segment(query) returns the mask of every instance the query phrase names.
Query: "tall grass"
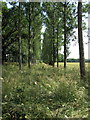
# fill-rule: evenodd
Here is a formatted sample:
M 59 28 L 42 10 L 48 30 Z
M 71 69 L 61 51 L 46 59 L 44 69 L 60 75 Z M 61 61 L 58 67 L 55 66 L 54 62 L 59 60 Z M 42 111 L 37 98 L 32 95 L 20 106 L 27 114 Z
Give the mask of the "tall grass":
M 80 83 L 79 67 L 73 64 L 71 65 L 68 64 L 67 70 L 65 72 L 61 63 L 58 68 L 54 67 L 54 68 L 50 66 L 43 63 L 39 63 L 41 64 L 32 65 L 30 69 L 29 69 L 24 65 L 22 70 L 21 73 L 18 69 L 18 66 L 15 64 L 8 64 L 3 66 L 3 93 L 2 98 L 3 96 L 3 103 L 2 101 L 3 107 L 3 120 L 18 120 L 25 119 L 29 120 L 31 118 L 76 118 L 81 117 L 79 118 L 84 118 L 88 117 L 88 106 L 89 102 L 88 95 L 88 90 L 83 83 L 87 84 L 86 83 L 86 81 L 82 83 L 81 81 Z M 87 78 L 88 80 L 88 76 L 87 74 Z

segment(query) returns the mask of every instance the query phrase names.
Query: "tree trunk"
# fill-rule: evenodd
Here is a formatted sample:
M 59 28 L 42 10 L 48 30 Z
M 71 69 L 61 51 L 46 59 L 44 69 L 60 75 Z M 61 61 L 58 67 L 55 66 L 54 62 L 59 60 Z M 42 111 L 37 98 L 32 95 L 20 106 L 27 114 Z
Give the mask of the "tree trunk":
M 53 26 L 53 66 L 54 68 L 55 56 L 55 51 L 54 40 L 54 23 Z
M 2 52 L 2 60 L 1 58 L 2 62 L 3 65 L 6 60 L 6 52 L 3 46 L 2 45 L 3 48 L 1 52 Z
M 21 3 L 19 1 L 19 9 L 18 13 L 19 17 L 18 15 L 19 19 L 18 24 L 18 40 L 19 38 L 18 42 L 19 52 L 19 70 L 23 69 L 22 68 L 22 62 L 21 49 Z
M 84 47 L 83 42 L 82 28 L 82 2 L 78 2 L 78 35 L 79 49 L 80 63 L 80 72 L 81 78 L 82 80 L 85 76 L 85 66 L 84 53 L 84 49 L 83 45 Z
M 58 59 L 58 24 L 57 27 L 57 68 L 59 66 L 58 63 L 59 62 Z
M 64 68 L 66 69 L 67 56 L 66 49 L 67 49 L 66 46 L 66 3 L 65 1 L 64 8 Z
M 29 4 L 29 21 L 28 34 L 28 66 L 30 69 L 30 63 L 31 59 L 30 55 L 31 57 L 30 48 L 30 43 L 31 45 L 30 41 L 31 43 L 30 38 L 31 40 L 30 32 L 31 20 L 31 16 L 30 5 L 30 1 Z
M 55 36 L 54 31 L 55 33 L 54 28 L 55 30 L 55 24 L 54 26 L 55 22 L 55 19 L 54 21 L 55 17 L 55 12 L 54 14 L 55 10 L 56 9 L 54 9 L 53 14 L 53 27 L 52 25 L 53 29 L 53 41 L 52 39 L 53 44 L 52 42 L 53 48 L 53 55 L 52 53 L 53 59 L 53 66 L 54 68 L 55 58 L 55 44 L 54 46 L 55 42 Z M 54 7 L 54 6 L 53 4 L 53 9 Z

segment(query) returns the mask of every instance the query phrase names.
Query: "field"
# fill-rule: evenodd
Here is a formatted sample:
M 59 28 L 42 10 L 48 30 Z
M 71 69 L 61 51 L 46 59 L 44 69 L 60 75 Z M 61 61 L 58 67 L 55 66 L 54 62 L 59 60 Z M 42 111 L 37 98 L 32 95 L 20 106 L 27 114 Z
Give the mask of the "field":
M 18 71 L 18 65 L 15 63 L 8 63 L 10 64 L 5 64 L 3 67 L 3 89 L 2 87 L 3 93 L 2 97 L 3 101 L 2 103 L 3 109 L 3 120 L 28 120 L 31 118 L 87 118 L 88 116 L 88 107 L 89 103 L 88 90 L 88 81 L 90 77 L 88 73 L 89 68 L 89 64 L 86 64 L 86 77 L 85 81 L 80 81 L 79 68 L 79 63 L 69 63 L 68 62 L 66 71 L 64 71 L 63 67 L 63 63 L 59 63 L 59 68 L 50 66 L 43 63 L 39 63 L 35 65 L 32 65 L 30 69 L 27 68 L 27 65 L 23 65 L 23 67 L 22 71 Z

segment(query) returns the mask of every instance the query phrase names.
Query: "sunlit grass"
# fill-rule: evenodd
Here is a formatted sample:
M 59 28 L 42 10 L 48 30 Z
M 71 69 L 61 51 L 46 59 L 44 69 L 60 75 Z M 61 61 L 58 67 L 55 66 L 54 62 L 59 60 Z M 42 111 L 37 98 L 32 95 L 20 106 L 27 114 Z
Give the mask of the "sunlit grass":
M 71 67 L 69 66 L 74 67 L 79 67 L 79 62 L 67 62 L 67 67 Z M 64 62 L 59 62 L 59 67 L 62 66 L 64 66 Z M 90 66 L 90 63 L 85 63 L 86 68 L 88 66 Z M 58 63 L 55 63 L 55 67 L 57 64 Z

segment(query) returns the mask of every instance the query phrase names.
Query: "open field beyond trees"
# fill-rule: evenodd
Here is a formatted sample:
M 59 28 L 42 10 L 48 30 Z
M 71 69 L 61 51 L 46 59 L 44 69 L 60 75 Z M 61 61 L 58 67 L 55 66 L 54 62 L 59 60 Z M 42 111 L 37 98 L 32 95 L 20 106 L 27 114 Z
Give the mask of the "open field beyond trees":
M 3 120 L 24 120 L 24 119 L 28 120 L 31 118 L 87 118 L 88 116 L 88 107 L 89 103 L 88 90 L 88 81 L 90 77 L 88 73 L 89 64 L 87 62 L 86 67 L 86 81 L 80 81 L 79 68 L 79 63 L 69 63 L 68 62 L 66 71 L 64 71 L 63 64 L 64 63 L 59 63 L 59 68 L 53 67 L 43 63 L 39 63 L 34 65 L 33 64 L 29 70 L 26 65 L 23 65 L 22 70 L 23 71 L 18 71 L 18 65 L 15 63 L 8 63 L 3 66 L 3 103 L 2 101 L 3 107 Z

